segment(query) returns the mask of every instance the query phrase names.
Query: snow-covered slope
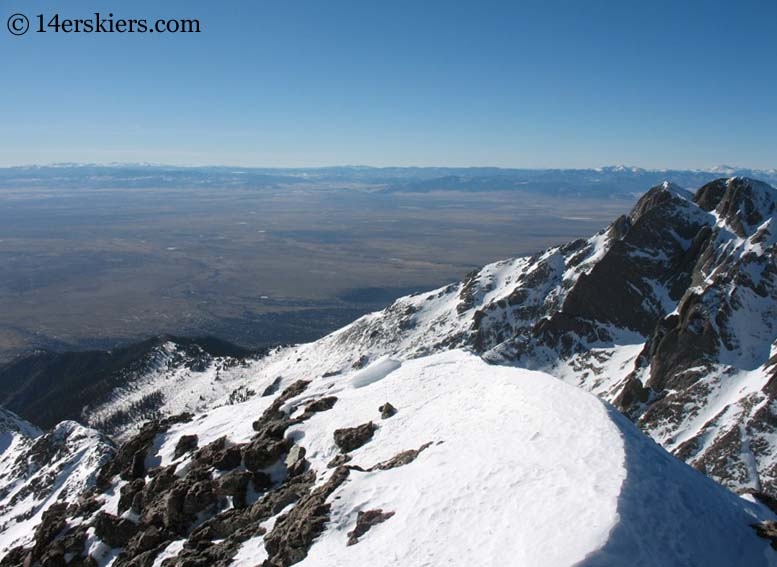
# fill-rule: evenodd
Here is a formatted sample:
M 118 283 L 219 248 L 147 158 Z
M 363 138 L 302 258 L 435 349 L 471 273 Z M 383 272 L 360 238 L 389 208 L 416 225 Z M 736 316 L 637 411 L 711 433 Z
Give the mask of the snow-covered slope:
M 420 565 L 655 565 L 744 566 L 775 565 L 777 554 L 750 526 L 775 516 L 760 504 L 739 498 L 668 454 L 602 401 L 543 373 L 487 364 L 474 354 L 455 350 L 410 361 L 381 358 L 365 368 L 327 377 L 312 374 L 303 364 L 289 368 L 282 380 L 256 379 L 257 388 L 277 388 L 276 393 L 148 429 L 118 453 L 116 463 L 101 473 L 100 491 L 60 520 L 61 532 L 38 534 L 35 548 L 13 550 L 5 562 L 90 556 L 103 565 L 307 565 L 311 566 Z M 146 457 L 140 469 L 134 456 L 139 452 Z
M 144 422 L 153 418 L 173 415 L 181 413 L 202 411 L 218 402 L 230 401 L 234 402 L 256 393 L 247 386 L 250 381 L 250 360 L 242 360 L 228 356 L 211 356 L 196 345 L 183 345 L 171 340 L 150 350 L 141 367 L 119 386 L 113 389 L 107 398 L 82 410 L 82 420 L 90 426 L 108 433 L 117 440 L 124 440 L 136 433 Z
M 777 490 L 777 453 L 774 449 L 777 346 L 777 273 L 774 225 L 777 192 L 768 185 L 748 179 L 734 178 L 705 185 L 694 195 L 667 182 L 649 191 L 629 213 L 595 236 L 524 258 L 497 262 L 469 275 L 462 283 L 400 299 L 385 310 L 367 316 L 313 344 L 279 351 L 257 363 L 253 371 L 261 375 L 282 374 L 291 366 L 302 364 L 315 373 L 346 371 L 386 354 L 403 360 L 457 347 L 470 349 L 491 362 L 542 370 L 611 401 L 665 446 L 720 481 L 738 489 Z
M 110 402 L 92 410 L 88 420 L 95 425 L 127 411 L 151 395 L 161 392 L 164 401 L 157 411 L 162 416 L 184 411 L 199 411 L 261 393 L 252 384 L 253 377 L 274 378 L 299 365 L 312 374 L 346 372 L 385 355 L 406 360 L 454 348 L 466 348 L 495 363 L 541 370 L 611 401 L 668 449 L 732 488 L 777 492 L 776 410 L 777 270 L 775 266 L 775 189 L 745 177 L 710 182 L 693 194 L 668 182 L 653 188 L 641 198 L 631 212 L 588 240 L 578 240 L 531 256 L 494 263 L 468 275 L 462 282 L 402 299 L 312 344 L 280 349 L 260 360 L 220 369 L 217 361 L 201 372 L 174 365 L 145 375 L 130 388 L 117 390 Z M 131 424 L 116 431 L 127 434 L 136 431 Z
M 73 504 L 87 488 L 93 485 L 99 468 L 111 457 L 113 450 L 110 442 L 97 432 L 73 422 L 63 422 L 46 434 L 0 407 L 0 534 L 0 555 L 15 546 L 30 543 L 45 511 L 54 503 Z
M 18 442 L 22 440 L 38 436 L 42 433 L 38 428 L 25 421 L 12 412 L 0 407 L 0 454 L 11 448 Z
M 106 351 L 53 352 L 40 350 L 0 366 L 0 404 L 44 428 L 50 428 L 62 421 L 75 420 L 99 430 L 117 439 L 121 439 L 135 432 L 145 421 L 185 411 L 198 411 L 211 406 L 214 401 L 232 393 L 248 380 L 241 371 L 250 359 L 251 353 L 228 343 L 209 337 L 191 339 L 171 336 L 161 336 Z M 234 395 L 235 400 L 246 393 L 238 391 Z

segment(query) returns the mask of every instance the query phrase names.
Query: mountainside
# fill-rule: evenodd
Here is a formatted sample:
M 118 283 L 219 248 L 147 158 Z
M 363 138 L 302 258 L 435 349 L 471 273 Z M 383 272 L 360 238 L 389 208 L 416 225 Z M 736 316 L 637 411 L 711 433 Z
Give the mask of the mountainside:
M 776 458 L 771 441 L 777 421 L 773 410 L 777 296 L 774 223 L 777 194 L 769 185 L 748 179 L 734 178 L 706 184 L 694 195 L 668 183 L 652 188 L 629 213 L 589 240 L 580 240 L 528 257 L 495 263 L 469 275 L 463 282 L 430 292 L 400 299 L 384 311 L 363 317 L 348 327 L 300 350 L 299 357 L 326 351 L 329 370 L 339 370 L 385 354 L 402 357 L 416 357 L 450 348 L 469 348 L 489 361 L 544 371 L 611 401 L 672 452 L 732 488 L 777 491 Z M 279 353 L 263 364 L 282 367 L 298 354 Z
M 77 502 L 80 495 L 95 482 L 98 470 L 110 459 L 113 453 L 112 444 L 97 432 L 70 421 L 62 422 L 45 434 L 11 413 L 0 408 L 0 535 L 0 556 L 12 547 L 31 542 L 35 529 L 52 506 Z
M 118 438 L 137 430 L 144 421 L 180 412 L 201 410 L 231 391 L 247 380 L 240 370 L 247 364 L 248 351 L 220 340 L 211 338 L 193 339 L 163 336 L 109 351 L 57 352 L 41 351 L 0 366 L 0 405 L 45 428 L 51 427 L 64 420 L 77 420 Z
M 185 416 L 146 427 L 101 472 L 96 489 L 67 509 L 53 509 L 38 529 L 30 546 L 11 550 L 0 564 L 217 566 L 226 565 L 460 565 L 632 565 L 767 566 L 777 561 L 777 552 L 750 525 L 776 518 L 765 506 L 739 498 L 672 457 L 637 431 L 631 423 L 590 395 L 541 373 L 489 365 L 473 355 L 458 350 L 410 361 L 382 358 L 365 368 L 334 376 L 314 376 L 305 365 L 290 368 L 282 380 L 258 380 L 256 385 L 276 392 L 196 417 Z
M 259 358 L 209 358 L 200 368 L 171 341 L 154 348 L 159 360 L 117 385 L 82 415 L 91 423 L 128 441 L 116 451 L 98 432 L 65 421 L 45 436 L 9 413 L 0 464 L 11 490 L 33 490 L 41 439 L 60 447 L 42 489 L 31 500 L 33 512 L 0 509 L 0 549 L 11 549 L 1 565 L 33 564 L 141 566 L 414 564 L 639 565 L 774 565 L 777 557 L 756 531 L 777 544 L 775 516 L 752 497 L 740 498 L 673 458 L 664 449 L 736 492 L 755 492 L 773 507 L 777 493 L 777 377 L 777 268 L 775 264 L 777 191 L 762 182 L 737 177 L 712 181 L 693 193 L 667 182 L 653 188 L 626 214 L 598 234 L 529 256 L 491 264 L 444 288 L 403 298 L 315 342 L 276 349 Z M 72 481 L 74 489 L 61 492 L 64 504 L 51 508 L 60 487 Z M 157 418 L 141 428 L 136 416 Z M 12 518 L 29 515 L 19 530 Z M 627 417 L 665 449 L 645 438 Z M 155 407 L 143 414 L 147 399 Z

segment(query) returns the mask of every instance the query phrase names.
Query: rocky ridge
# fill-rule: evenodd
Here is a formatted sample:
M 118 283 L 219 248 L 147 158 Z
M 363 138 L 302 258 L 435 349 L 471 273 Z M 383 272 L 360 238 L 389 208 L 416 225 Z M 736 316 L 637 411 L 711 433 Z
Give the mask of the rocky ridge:
M 281 390 L 199 415 L 186 414 L 147 424 L 103 464 L 91 488 L 49 504 L 27 541 L 6 551 L 0 566 L 152 567 L 238 566 L 301 567 L 407 564 L 438 561 L 456 565 L 503 564 L 512 560 L 548 566 L 618 564 L 632 558 L 645 565 L 668 565 L 685 557 L 702 566 L 765 566 L 776 557 L 769 538 L 776 515 L 757 501 L 739 498 L 667 454 L 599 400 L 546 374 L 487 364 L 472 354 L 456 350 L 397 364 L 380 361 L 327 378 L 309 375 L 307 368 L 290 369 Z M 388 396 L 397 413 L 380 420 Z M 633 537 L 656 543 L 647 547 Z M 256 385 L 270 385 L 269 377 Z

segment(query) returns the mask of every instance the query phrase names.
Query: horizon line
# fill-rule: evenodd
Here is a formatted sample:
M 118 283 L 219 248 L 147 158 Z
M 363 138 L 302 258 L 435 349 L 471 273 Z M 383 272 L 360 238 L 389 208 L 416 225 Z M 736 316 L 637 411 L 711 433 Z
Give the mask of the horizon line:
M 384 170 L 389 169 L 422 170 L 426 169 L 471 170 L 482 169 L 502 171 L 591 171 L 602 172 L 606 171 L 623 172 L 679 172 L 722 173 L 726 171 L 746 171 L 776 173 L 777 167 L 762 168 L 721 164 L 708 167 L 645 167 L 621 164 L 580 167 L 543 167 L 521 166 L 469 165 L 385 165 L 347 164 L 296 166 L 282 165 L 255 165 L 211 164 L 178 164 L 159 162 L 59 162 L 0 165 L 0 170 L 20 169 L 51 168 L 102 167 L 108 168 L 123 167 L 186 169 L 192 170 L 203 169 L 230 168 L 240 170 L 275 170 L 279 171 L 304 170 L 308 171 L 340 169 Z

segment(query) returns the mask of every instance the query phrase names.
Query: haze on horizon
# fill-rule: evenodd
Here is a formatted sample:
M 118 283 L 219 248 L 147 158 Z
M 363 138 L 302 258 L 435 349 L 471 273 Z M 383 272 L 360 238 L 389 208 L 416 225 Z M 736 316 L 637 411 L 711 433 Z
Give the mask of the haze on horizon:
M 540 168 L 583 168 L 622 163 L 653 169 L 709 168 L 721 164 L 758 169 L 776 168 L 777 142 L 777 77 L 770 72 L 777 49 L 777 4 L 768 1 L 683 3 L 595 2 L 423 2 L 362 3 L 353 1 L 237 2 L 229 3 L 141 0 L 126 8 L 95 0 L 43 1 L 19 9 L 74 18 L 109 9 L 119 17 L 199 18 L 203 33 L 190 35 L 30 34 L 22 38 L 0 33 L 0 71 L 12 87 L 0 91 L 0 107 L 5 111 L 0 130 L 0 166 L 65 162 L 147 162 L 180 165 L 207 165 L 312 167 L 351 163 L 381 166 L 490 166 Z

